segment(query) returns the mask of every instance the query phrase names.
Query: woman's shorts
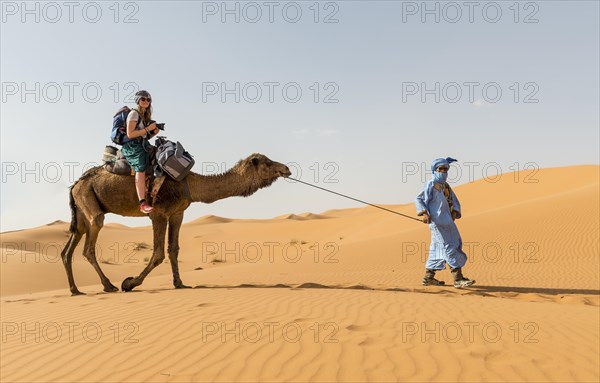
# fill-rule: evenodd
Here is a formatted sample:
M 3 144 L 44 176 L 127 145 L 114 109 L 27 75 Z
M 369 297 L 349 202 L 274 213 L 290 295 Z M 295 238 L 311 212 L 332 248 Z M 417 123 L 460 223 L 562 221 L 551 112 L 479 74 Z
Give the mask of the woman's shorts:
M 122 148 L 121 151 L 133 169 L 137 172 L 145 172 L 147 165 L 147 153 L 144 149 L 141 140 L 132 140 L 125 143 Z

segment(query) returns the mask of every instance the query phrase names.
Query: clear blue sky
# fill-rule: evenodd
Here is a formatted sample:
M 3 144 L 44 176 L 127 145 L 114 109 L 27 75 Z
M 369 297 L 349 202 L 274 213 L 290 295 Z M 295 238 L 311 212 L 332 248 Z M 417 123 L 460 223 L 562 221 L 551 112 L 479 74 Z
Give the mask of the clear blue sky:
M 42 225 L 57 219 L 69 220 L 68 187 L 88 163 L 99 162 L 110 133 L 113 114 L 136 88 L 152 92 L 155 118 L 167 124 L 167 137 L 180 141 L 196 158 L 195 172 L 210 173 L 216 163 L 227 167 L 256 151 L 282 163 L 290 163 L 296 178 L 376 203 L 409 203 L 419 191 L 432 158 L 454 156 L 464 171 L 452 181 L 457 184 L 526 166 L 550 167 L 599 163 L 599 2 L 591 1 L 477 2 L 470 8 L 459 2 L 413 2 L 392 1 L 272 2 L 226 2 L 181 1 L 77 2 L 70 8 L 62 2 L 18 2 L 2 1 L 1 48 L 1 231 Z M 267 218 L 282 214 L 361 206 L 355 202 L 281 179 L 248 199 L 235 198 L 208 205 L 195 204 L 187 211 L 186 220 L 209 214 L 245 218 Z M 124 219 L 110 214 L 105 221 L 137 225 L 149 225 L 148 218 Z M 419 175 L 411 174 L 415 166 L 422 167 Z M 464 164 L 471 163 L 472 176 Z

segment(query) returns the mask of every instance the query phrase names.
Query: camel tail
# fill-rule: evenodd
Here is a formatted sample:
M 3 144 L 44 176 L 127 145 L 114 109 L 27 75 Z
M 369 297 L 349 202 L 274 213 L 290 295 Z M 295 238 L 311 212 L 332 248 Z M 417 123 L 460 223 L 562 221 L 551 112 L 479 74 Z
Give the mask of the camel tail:
M 69 203 L 71 211 L 71 221 L 69 229 L 70 233 L 77 233 L 77 219 L 76 206 L 75 201 L 73 195 L 73 189 L 77 184 L 79 182 L 93 176 L 103 169 L 103 165 L 100 166 L 92 167 L 82 174 L 82 176 L 71 185 L 69 191 Z
M 73 195 L 72 186 L 69 191 L 69 204 L 71 211 L 71 221 L 70 225 L 69 230 L 72 234 L 77 232 L 77 220 L 76 207 Z

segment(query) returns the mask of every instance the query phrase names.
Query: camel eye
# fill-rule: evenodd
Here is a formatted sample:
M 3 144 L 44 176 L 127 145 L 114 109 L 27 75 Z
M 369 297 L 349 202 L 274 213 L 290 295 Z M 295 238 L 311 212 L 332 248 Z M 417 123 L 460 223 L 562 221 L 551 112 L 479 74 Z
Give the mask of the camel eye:
M 269 159 L 266 163 L 266 165 L 270 167 L 271 166 L 273 165 L 273 162 L 270 160 Z

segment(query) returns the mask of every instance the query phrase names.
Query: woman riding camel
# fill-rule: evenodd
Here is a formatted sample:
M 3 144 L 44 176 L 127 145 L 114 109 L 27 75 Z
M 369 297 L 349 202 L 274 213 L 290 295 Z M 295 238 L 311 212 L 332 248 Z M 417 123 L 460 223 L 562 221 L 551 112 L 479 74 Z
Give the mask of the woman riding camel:
M 136 189 L 140 205 L 140 211 L 146 214 L 150 213 L 154 209 L 145 201 L 146 189 L 146 177 L 145 173 L 147 166 L 147 153 L 145 148 L 149 145 L 148 140 L 160 132 L 154 121 L 151 120 L 152 112 L 152 108 L 151 104 L 152 100 L 151 96 L 146 90 L 140 90 L 135 95 L 136 107 L 129 112 L 126 122 L 127 130 L 127 136 L 130 140 L 125 143 L 121 150 L 123 154 L 135 172 L 135 181 Z

